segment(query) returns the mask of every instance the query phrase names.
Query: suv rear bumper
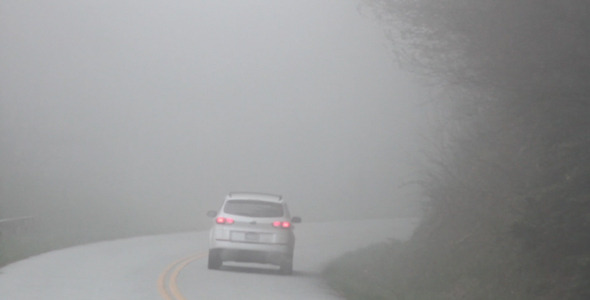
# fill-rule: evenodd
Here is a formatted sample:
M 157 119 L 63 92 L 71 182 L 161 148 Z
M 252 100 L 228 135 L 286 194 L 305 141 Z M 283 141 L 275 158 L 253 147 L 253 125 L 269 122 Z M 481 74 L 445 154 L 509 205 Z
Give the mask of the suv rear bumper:
M 249 243 L 234 242 L 221 240 L 216 240 L 211 243 L 210 249 L 218 251 L 222 261 L 248 262 L 261 263 L 268 263 L 278 265 L 286 259 L 291 259 L 293 252 L 293 246 L 285 244 L 271 244 Z

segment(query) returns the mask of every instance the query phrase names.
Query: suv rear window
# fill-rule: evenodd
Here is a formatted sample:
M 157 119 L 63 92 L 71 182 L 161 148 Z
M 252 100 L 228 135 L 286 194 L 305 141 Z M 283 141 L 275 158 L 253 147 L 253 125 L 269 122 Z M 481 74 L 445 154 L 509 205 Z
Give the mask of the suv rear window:
M 284 213 L 282 204 L 268 202 L 264 201 L 250 200 L 228 200 L 224 207 L 224 212 L 228 214 L 243 216 L 254 217 L 282 217 Z

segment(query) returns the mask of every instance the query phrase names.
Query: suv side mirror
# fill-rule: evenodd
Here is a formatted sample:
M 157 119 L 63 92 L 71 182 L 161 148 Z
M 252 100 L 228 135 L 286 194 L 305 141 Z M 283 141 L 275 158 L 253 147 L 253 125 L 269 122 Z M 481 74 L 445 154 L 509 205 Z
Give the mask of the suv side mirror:
M 206 214 L 207 216 L 212 218 L 217 216 L 217 212 L 215 211 L 208 211 Z
M 301 223 L 302 221 L 300 217 L 294 216 L 296 217 L 292 217 L 291 222 L 294 223 Z

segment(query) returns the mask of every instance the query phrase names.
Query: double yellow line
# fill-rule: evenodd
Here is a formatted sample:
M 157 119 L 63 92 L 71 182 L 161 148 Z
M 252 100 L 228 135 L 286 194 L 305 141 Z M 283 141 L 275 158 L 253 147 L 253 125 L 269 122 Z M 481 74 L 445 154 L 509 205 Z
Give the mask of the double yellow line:
M 169 265 L 160 275 L 158 279 L 158 288 L 159 292 L 163 299 L 168 300 L 186 300 L 184 296 L 180 292 L 177 285 L 177 278 L 181 270 L 189 264 L 194 261 L 208 256 L 208 252 L 199 252 L 199 253 L 188 256 L 178 260 Z

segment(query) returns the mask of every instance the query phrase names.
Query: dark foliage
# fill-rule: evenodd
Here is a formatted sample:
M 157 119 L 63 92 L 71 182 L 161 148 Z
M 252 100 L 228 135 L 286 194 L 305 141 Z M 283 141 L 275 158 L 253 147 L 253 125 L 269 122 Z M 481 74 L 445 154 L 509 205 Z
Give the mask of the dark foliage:
M 406 261 L 414 267 L 408 276 L 408 287 L 436 292 L 439 299 L 590 299 L 590 2 L 581 0 L 550 1 L 546 0 L 503 0 L 495 1 L 473 0 L 368 0 L 375 14 L 387 27 L 400 63 L 437 80 L 445 90 L 444 105 L 453 107 L 448 120 L 437 125 L 444 129 L 439 137 L 432 167 L 428 173 L 425 188 L 432 201 L 429 214 L 407 247 Z

